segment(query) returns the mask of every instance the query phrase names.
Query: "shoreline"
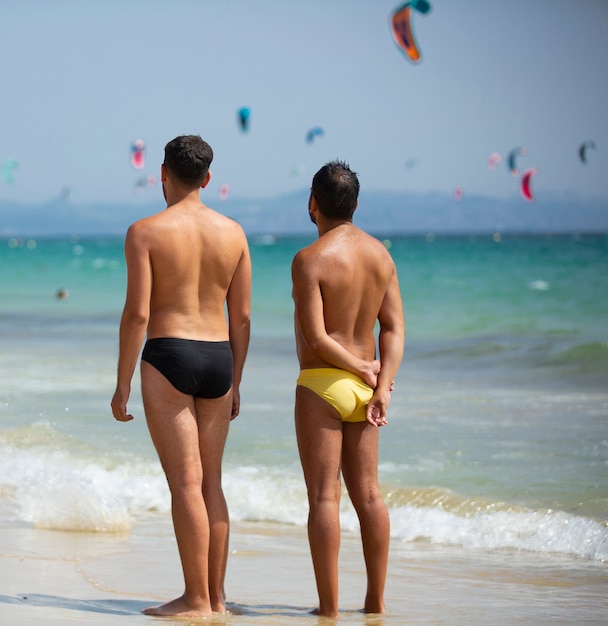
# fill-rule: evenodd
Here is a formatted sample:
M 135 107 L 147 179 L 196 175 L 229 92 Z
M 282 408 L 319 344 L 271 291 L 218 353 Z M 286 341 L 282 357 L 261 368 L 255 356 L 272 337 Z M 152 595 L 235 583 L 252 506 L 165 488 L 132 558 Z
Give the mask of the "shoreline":
M 365 575 L 358 534 L 343 532 L 340 562 L 340 623 L 395 626 L 407 624 L 604 624 L 607 607 L 608 566 L 603 563 L 513 551 L 464 550 L 420 542 L 405 543 L 392 540 L 386 594 L 387 614 L 366 616 L 360 612 L 365 591 Z M 135 522 L 131 533 L 117 534 L 74 533 L 36 529 L 22 523 L 3 523 L 0 544 L 0 578 L 4 581 L 0 595 L 0 611 L 4 623 L 19 626 L 77 623 L 129 626 L 158 623 L 157 618 L 141 615 L 140 610 L 180 595 L 182 578 L 169 516 L 150 516 Z M 226 584 L 228 606 L 235 614 L 215 615 L 204 620 L 163 618 L 163 623 L 178 624 L 192 623 L 249 625 L 328 624 L 328 620 L 308 614 L 316 605 L 316 592 L 305 528 L 269 523 L 233 522 Z

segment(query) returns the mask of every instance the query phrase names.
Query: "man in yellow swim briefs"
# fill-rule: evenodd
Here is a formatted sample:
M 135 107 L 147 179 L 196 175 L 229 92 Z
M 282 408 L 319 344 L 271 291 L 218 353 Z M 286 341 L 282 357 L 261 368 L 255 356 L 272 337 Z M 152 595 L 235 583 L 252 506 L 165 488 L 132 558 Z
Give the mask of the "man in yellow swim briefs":
M 405 329 L 400 291 L 394 262 L 383 244 L 353 225 L 352 218 L 358 203 L 359 183 L 356 175 L 344 162 L 334 161 L 322 167 L 313 178 L 308 207 L 311 220 L 318 228 L 318 240 L 296 253 L 292 265 L 293 296 L 295 305 L 295 337 L 300 370 L 296 388 L 295 419 L 297 440 L 309 501 L 308 533 L 319 598 L 317 614 L 334 618 L 338 616 L 338 556 L 340 540 L 339 511 L 342 475 L 359 518 L 368 581 L 363 610 L 368 613 L 383 613 L 390 532 L 389 515 L 380 493 L 377 476 L 379 427 L 387 424 L 387 411 L 394 378 L 402 360 Z M 375 322 L 379 322 L 378 356 L 376 360 Z

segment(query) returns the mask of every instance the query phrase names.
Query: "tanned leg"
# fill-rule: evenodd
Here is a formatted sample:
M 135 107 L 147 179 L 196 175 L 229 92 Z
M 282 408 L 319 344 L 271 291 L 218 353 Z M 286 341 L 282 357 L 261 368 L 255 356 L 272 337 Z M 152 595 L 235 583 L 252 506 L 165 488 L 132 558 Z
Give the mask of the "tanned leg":
M 340 463 L 342 440 L 342 426 L 334 409 L 310 390 L 299 386 L 296 388 L 295 419 L 297 440 L 305 481 L 307 486 L 309 505 L 308 534 L 319 599 L 318 615 L 334 618 L 338 616 L 338 558 L 340 543 L 340 528 L 339 509 L 341 488 L 340 483 Z
M 343 474 L 348 491 L 360 521 L 363 550 L 367 573 L 367 590 L 364 607 L 366 613 L 385 613 L 384 592 L 387 572 L 390 535 L 390 522 L 388 512 L 380 492 L 377 475 L 378 461 L 378 429 L 365 422 L 359 423 L 345 423 L 342 457 Z
M 202 491 L 208 514 L 210 535 L 208 565 L 210 603 L 213 611 L 225 612 L 225 600 L 224 583 L 227 564 L 229 536 L 229 514 L 222 487 L 222 459 L 229 428 L 232 405 L 232 395 L 230 391 L 224 396 L 217 399 L 196 399 L 195 403 L 199 432 L 199 445 L 203 474 Z
M 143 401 L 149 430 L 167 478 L 172 498 L 172 511 L 174 528 L 184 576 L 185 590 L 181 597 L 157 607 L 144 610 L 145 614 L 163 616 L 204 616 L 213 613 L 209 596 L 208 574 L 209 522 L 202 492 L 203 472 L 200 455 L 198 429 L 193 399 L 179 392 L 150 363 L 142 362 L 141 369 Z

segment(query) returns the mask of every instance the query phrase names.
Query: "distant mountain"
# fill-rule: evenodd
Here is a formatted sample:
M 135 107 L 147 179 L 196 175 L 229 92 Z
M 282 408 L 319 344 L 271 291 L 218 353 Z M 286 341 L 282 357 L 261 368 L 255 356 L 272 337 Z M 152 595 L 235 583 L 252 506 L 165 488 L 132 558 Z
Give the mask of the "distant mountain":
M 519 197 L 506 200 L 482 196 L 466 195 L 459 201 L 446 195 L 379 192 L 362 192 L 354 221 L 357 225 L 374 234 L 423 234 L 431 232 L 438 234 L 494 233 L 541 233 L 608 232 L 608 200 L 595 200 L 583 199 L 575 195 L 557 195 L 528 202 Z M 162 202 L 143 204 L 76 204 L 70 201 L 60 199 L 41 204 L 24 204 L 0 202 L 0 236 L 123 235 L 129 224 L 140 218 L 162 210 Z M 239 221 L 249 235 L 270 234 L 274 235 L 307 234 L 314 232 L 307 213 L 308 190 L 268 199 L 237 199 L 207 201 L 213 208 Z

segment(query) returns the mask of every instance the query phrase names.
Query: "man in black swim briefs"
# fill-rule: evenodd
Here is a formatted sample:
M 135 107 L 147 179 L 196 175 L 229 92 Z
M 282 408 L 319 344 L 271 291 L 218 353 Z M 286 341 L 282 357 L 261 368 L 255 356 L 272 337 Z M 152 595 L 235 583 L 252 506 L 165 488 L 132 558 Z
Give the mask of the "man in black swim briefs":
M 132 379 L 143 342 L 146 337 L 140 366 L 143 403 L 148 427 L 171 491 L 173 523 L 184 576 L 185 590 L 181 597 L 143 612 L 151 616 L 200 617 L 225 610 L 224 583 L 228 552 L 229 517 L 221 483 L 221 464 L 230 421 L 240 413 L 240 384 L 249 343 L 250 322 L 251 264 L 246 235 L 236 222 L 203 205 L 198 197 L 211 178 L 210 166 L 213 156 L 212 148 L 198 136 L 180 136 L 167 144 L 160 177 L 167 206 L 164 211 L 133 223 L 126 233 L 125 250 L 128 277 L 126 299 L 120 325 L 117 385 L 111 404 L 114 419 L 125 422 L 134 418 L 127 411 Z

